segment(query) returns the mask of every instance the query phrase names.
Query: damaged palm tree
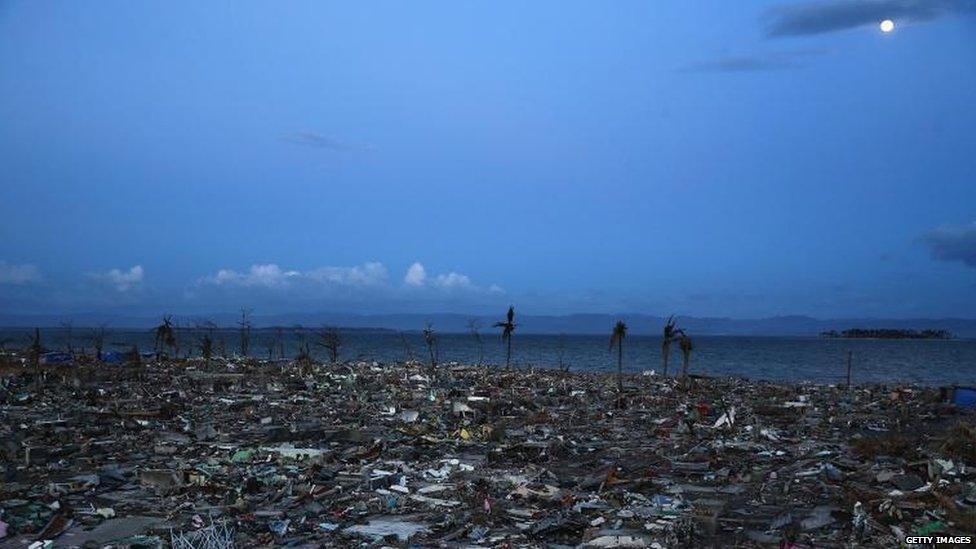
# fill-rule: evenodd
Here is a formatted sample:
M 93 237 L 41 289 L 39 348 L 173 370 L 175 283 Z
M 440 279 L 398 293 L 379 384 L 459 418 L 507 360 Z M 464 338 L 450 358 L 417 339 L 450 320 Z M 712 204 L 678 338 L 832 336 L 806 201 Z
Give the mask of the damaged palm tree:
M 568 365 L 564 362 L 566 337 L 566 333 L 560 333 L 558 337 L 557 344 L 557 355 L 558 367 L 560 371 L 567 372 L 568 370 Z
M 128 352 L 126 353 L 124 358 L 127 365 L 137 369 L 141 368 L 142 364 L 142 357 L 138 347 L 136 344 L 133 344 Z
M 275 328 L 275 339 L 278 346 L 277 349 L 277 355 L 280 360 L 286 359 L 285 346 L 285 342 L 284 330 L 281 326 Z
M 612 351 L 615 344 L 617 348 L 617 361 L 618 363 L 617 374 L 618 394 L 622 395 L 623 391 L 622 347 L 623 341 L 626 336 L 627 328 L 626 324 L 622 321 L 618 320 L 613 329 L 610 341 L 610 350 Z
M 225 339 L 223 335 L 223 331 L 217 331 L 217 337 L 215 343 L 215 350 L 218 357 L 225 358 L 227 357 L 226 343 Z
M 295 326 L 293 329 L 294 335 L 297 341 L 297 349 L 295 358 L 295 362 L 298 366 L 300 371 L 304 371 L 312 366 L 312 359 L 310 349 L 305 330 L 300 326 Z
M 398 333 L 402 345 L 404 349 L 404 359 L 407 364 L 413 361 L 413 352 L 408 340 L 407 339 L 405 334 L 400 330 Z
M 316 345 L 327 350 L 331 364 L 337 364 L 339 360 L 339 353 L 342 342 L 341 336 L 337 327 L 324 327 L 317 333 L 318 339 Z
M 422 333 L 423 333 L 424 340 L 429 354 L 432 380 L 435 373 L 436 373 L 437 355 L 437 336 L 430 323 L 428 323 Z
M 69 320 L 60 322 L 60 326 L 64 340 L 64 350 L 69 355 L 74 356 L 74 349 L 73 345 L 74 341 L 73 321 Z
M 691 338 L 687 336 L 684 332 L 682 332 L 679 341 L 679 345 L 682 355 L 682 378 L 683 382 L 686 381 L 690 365 L 690 359 L 693 348 L 693 344 Z
M 178 320 L 173 326 L 173 331 L 174 337 L 171 343 L 171 348 L 173 352 L 173 358 L 180 359 L 181 345 L 184 341 L 183 333 L 184 329 Z M 187 351 L 187 359 L 192 352 L 192 340 Z
M 241 357 L 245 358 L 249 355 L 250 341 L 250 337 L 252 325 L 251 320 L 251 309 L 247 308 L 241 308 L 241 319 L 238 323 L 239 329 L 239 352 Z
M 265 341 L 265 346 L 267 353 L 267 358 L 268 362 L 274 362 L 276 358 L 275 354 L 276 354 L 278 347 L 277 336 L 275 333 L 271 333 L 269 337 Z
M 201 357 L 205 360 L 205 364 L 209 366 L 214 353 L 214 334 L 215 326 L 213 322 L 209 321 L 198 324 L 197 329 L 203 332 L 198 341 L 198 345 L 201 353 Z
M 94 351 L 96 360 L 100 363 L 103 359 L 103 356 L 106 332 L 106 326 L 103 324 L 96 328 L 91 329 L 88 338 L 89 343 Z
M 212 358 L 213 352 L 213 338 L 208 334 L 206 333 L 201 336 L 199 347 L 200 345 L 201 356 L 204 360 L 205 364 L 209 365 Z
M 506 321 L 495 323 L 493 327 L 502 328 L 502 340 L 507 343 L 506 360 L 506 369 L 510 368 L 511 364 L 512 336 L 516 325 L 514 321 L 515 314 L 513 306 L 510 306 L 507 313 L 507 317 Z
M 175 332 L 172 321 L 171 315 L 167 315 L 162 318 L 162 323 L 154 329 L 154 348 L 156 356 L 156 362 L 160 361 L 163 345 L 172 349 L 176 348 L 176 341 Z
M 662 348 L 662 361 L 663 375 L 668 376 L 669 363 L 671 352 L 671 344 L 685 334 L 682 329 L 677 328 L 674 319 L 674 315 L 670 315 L 663 329 Z
M 34 385 L 39 387 L 41 380 L 40 361 L 43 354 L 44 350 L 41 340 L 41 334 L 39 328 L 35 328 L 33 336 L 29 338 L 29 344 L 26 353 L 33 366 L 34 376 Z

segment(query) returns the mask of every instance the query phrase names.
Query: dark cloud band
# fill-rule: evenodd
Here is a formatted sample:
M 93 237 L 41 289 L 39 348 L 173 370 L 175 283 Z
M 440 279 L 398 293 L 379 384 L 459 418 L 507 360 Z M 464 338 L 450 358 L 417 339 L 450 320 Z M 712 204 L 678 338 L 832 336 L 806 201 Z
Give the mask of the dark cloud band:
M 770 37 L 799 36 L 826 33 L 854 28 L 867 25 L 876 24 L 885 19 L 891 19 L 896 21 L 917 22 L 931 21 L 942 16 L 976 12 L 976 0 L 822 0 L 772 8 L 766 14 L 766 34 Z
M 934 258 L 943 261 L 958 261 L 976 269 L 976 222 L 966 226 L 946 226 L 930 231 L 922 236 L 923 240 L 929 248 Z

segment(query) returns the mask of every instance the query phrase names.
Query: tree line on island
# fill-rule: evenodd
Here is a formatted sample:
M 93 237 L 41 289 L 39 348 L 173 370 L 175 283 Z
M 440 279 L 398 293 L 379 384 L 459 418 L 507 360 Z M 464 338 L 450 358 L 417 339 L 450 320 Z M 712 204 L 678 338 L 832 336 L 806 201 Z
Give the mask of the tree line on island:
M 859 339 L 953 339 L 953 334 L 947 330 L 939 329 L 912 330 L 910 329 L 892 329 L 888 328 L 876 329 L 854 328 L 841 331 L 830 330 L 820 333 L 821 337 L 828 338 Z

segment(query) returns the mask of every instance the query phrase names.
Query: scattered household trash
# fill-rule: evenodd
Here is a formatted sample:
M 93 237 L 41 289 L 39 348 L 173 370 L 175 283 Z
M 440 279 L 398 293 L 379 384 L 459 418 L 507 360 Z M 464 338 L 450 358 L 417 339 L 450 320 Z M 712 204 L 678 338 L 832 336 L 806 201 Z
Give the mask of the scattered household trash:
M 697 376 L 686 381 L 638 373 L 626 376 L 620 390 L 612 373 L 492 368 L 457 364 L 351 362 L 331 365 L 236 359 L 157 361 L 150 355 L 135 366 L 107 354 L 109 365 L 90 368 L 52 353 L 44 356 L 49 372 L 41 384 L 30 367 L 3 370 L 0 390 L 0 547 L 97 546 L 147 547 L 356 546 L 664 547 L 687 546 L 897 546 L 909 535 L 971 535 L 976 513 L 976 390 L 959 387 L 941 397 L 938 388 L 788 384 Z

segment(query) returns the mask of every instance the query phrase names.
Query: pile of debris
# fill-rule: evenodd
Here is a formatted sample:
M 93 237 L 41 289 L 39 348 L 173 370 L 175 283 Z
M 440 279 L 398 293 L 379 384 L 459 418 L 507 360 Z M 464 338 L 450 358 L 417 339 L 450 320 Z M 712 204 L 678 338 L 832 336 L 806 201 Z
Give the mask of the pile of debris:
M 972 535 L 976 528 L 976 431 L 973 411 L 942 402 L 937 390 L 917 387 L 788 385 L 733 379 L 694 378 L 685 383 L 652 374 L 628 375 L 621 395 L 611 374 L 445 365 L 353 363 L 296 368 L 285 362 L 195 360 L 150 363 L 134 369 L 113 365 L 48 372 L 43 383 L 37 370 L 7 371 L 0 388 L 0 548 L 113 545 L 117 547 L 344 546 L 353 545 L 663 547 L 715 545 L 762 546 L 780 544 L 895 546 L 911 535 Z

